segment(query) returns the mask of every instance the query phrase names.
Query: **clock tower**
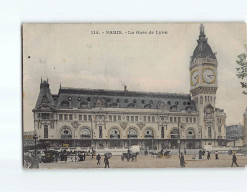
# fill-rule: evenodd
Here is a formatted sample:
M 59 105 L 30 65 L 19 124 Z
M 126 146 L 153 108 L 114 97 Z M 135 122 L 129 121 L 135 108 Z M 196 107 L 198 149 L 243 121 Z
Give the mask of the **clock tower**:
M 216 122 L 215 109 L 216 93 L 218 85 L 217 80 L 217 67 L 218 65 L 216 57 L 208 43 L 205 33 L 203 25 L 201 23 L 200 29 L 200 33 L 199 38 L 197 41 L 197 45 L 195 49 L 191 58 L 189 70 L 190 70 L 190 91 L 193 99 L 196 105 L 196 107 L 199 113 L 199 129 L 200 135 L 202 139 L 206 140 L 203 145 L 208 143 L 213 145 L 210 140 L 216 139 Z

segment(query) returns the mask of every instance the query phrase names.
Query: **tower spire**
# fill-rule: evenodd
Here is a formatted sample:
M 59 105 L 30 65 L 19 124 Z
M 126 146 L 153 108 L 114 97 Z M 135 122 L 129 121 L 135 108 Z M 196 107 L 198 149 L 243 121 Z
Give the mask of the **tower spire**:
M 206 41 L 207 40 L 205 34 L 204 30 L 204 26 L 202 23 L 200 26 L 200 30 L 199 41 Z
M 202 23 L 200 26 L 200 35 L 205 35 L 204 32 L 204 25 Z

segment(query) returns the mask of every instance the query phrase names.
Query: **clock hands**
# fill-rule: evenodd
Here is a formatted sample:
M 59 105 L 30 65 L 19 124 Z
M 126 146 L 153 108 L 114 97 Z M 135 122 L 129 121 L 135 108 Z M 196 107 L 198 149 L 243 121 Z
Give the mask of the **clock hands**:
M 193 78 L 196 79 L 197 79 L 198 75 Z
M 215 75 L 206 75 L 211 78 Z

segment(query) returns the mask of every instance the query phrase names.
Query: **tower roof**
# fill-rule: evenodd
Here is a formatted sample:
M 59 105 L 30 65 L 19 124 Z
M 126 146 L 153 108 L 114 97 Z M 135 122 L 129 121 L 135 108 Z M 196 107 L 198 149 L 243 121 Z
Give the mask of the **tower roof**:
M 216 59 L 216 57 L 211 48 L 207 42 L 207 39 L 204 31 L 204 27 L 202 23 L 200 26 L 200 33 L 198 41 L 197 39 L 198 44 L 193 53 L 193 55 L 191 59 L 193 61 L 199 58 L 207 58 Z

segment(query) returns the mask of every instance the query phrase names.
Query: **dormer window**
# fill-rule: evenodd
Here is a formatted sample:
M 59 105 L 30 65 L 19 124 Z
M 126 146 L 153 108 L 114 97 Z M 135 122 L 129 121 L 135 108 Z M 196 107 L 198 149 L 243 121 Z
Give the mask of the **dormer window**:
M 81 97 L 78 97 L 78 101 L 81 101 Z
M 69 106 L 69 102 L 67 101 L 63 101 L 62 100 L 61 105 L 63 108 L 68 108 Z
M 68 97 L 68 100 L 71 101 L 72 101 L 72 97 Z

